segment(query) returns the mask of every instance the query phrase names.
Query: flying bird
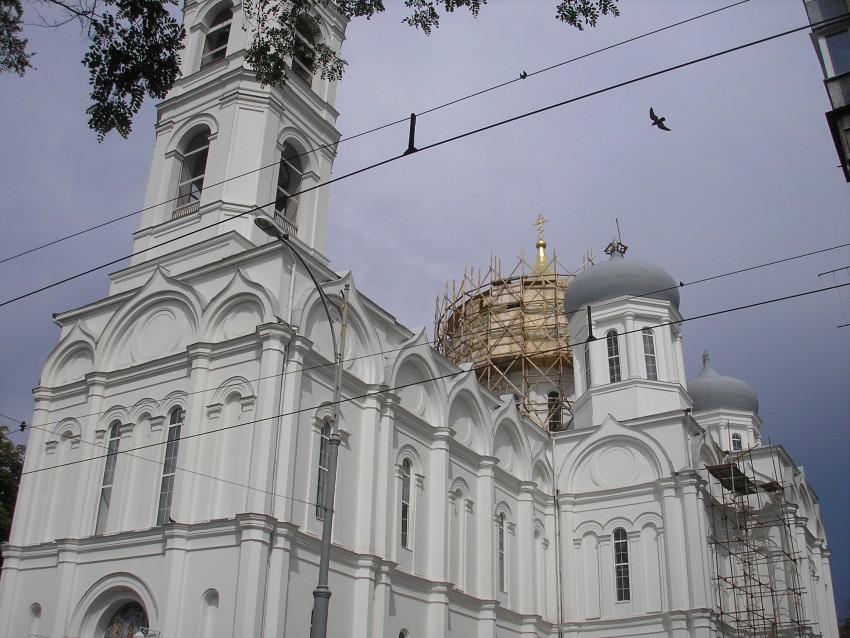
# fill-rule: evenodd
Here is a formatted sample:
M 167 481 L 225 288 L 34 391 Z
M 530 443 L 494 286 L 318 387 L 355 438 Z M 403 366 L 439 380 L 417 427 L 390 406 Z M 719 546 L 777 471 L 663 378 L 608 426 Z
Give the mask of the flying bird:
M 652 106 L 649 113 L 652 121 L 652 126 L 656 126 L 660 129 L 666 131 L 671 131 L 665 124 L 665 117 L 658 117 L 654 112 Z

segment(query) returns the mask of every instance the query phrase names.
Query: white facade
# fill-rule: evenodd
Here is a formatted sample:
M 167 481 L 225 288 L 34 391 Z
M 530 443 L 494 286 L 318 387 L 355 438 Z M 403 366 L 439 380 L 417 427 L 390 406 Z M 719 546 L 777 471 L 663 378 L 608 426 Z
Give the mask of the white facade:
M 119 611 L 166 637 L 307 636 L 322 525 L 317 504 L 324 478 L 323 437 L 333 389 L 333 344 L 323 302 L 303 264 L 252 224 L 258 210 L 279 215 L 326 294 L 336 299 L 350 285 L 331 572 L 330 635 L 363 637 L 628 636 L 718 636 L 730 602 L 718 576 L 710 478 L 705 467 L 727 462 L 731 434 L 747 434 L 745 450 L 758 445 L 758 414 L 720 408 L 698 412 L 687 394 L 677 305 L 655 298 L 612 297 L 594 312 L 589 357 L 576 345 L 574 423 L 566 432 L 545 432 L 517 411 L 512 397 L 497 397 L 476 383 L 474 370 L 452 364 L 358 291 L 351 274 L 334 274 L 321 253 L 327 219 L 324 190 L 292 194 L 329 177 L 337 134 L 331 82 L 294 76 L 284 89 L 260 88 L 241 59 L 245 40 L 238 5 L 191 1 L 185 8 L 189 38 L 183 78 L 160 107 L 146 211 L 135 237 L 135 261 L 112 276 L 109 296 L 95 303 L 57 315 L 62 337 L 43 369 L 16 515 L 0 581 L 0 637 L 102 638 Z M 811 635 L 837 637 L 826 543 L 814 493 L 782 449 L 754 448 L 751 474 L 765 479 L 780 474 L 802 570 L 802 612 L 775 610 L 812 626 Z M 335 47 L 342 45 L 345 19 L 323 12 L 323 37 Z M 612 381 L 605 334 L 620 332 L 620 378 Z M 588 339 L 587 316 L 582 310 L 569 321 L 574 344 Z M 654 374 L 641 336 L 643 327 L 654 331 Z M 220 50 L 227 8 L 234 25 Z M 291 172 L 280 195 L 281 157 Z

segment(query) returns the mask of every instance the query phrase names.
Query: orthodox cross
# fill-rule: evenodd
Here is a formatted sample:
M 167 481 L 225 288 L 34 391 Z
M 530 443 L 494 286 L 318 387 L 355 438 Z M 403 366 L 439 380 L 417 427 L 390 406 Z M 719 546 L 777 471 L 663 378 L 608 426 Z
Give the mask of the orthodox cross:
M 542 214 L 539 214 L 536 220 L 533 225 L 537 226 L 538 230 L 538 238 L 543 240 L 543 225 L 549 221 L 542 216 Z

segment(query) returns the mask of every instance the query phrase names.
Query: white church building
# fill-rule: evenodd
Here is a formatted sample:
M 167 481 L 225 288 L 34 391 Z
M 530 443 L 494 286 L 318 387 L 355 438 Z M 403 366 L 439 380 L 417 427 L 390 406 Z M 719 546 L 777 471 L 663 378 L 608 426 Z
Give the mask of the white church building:
M 557 392 L 569 409 L 546 428 L 511 395 L 499 396 L 481 383 L 472 364 L 451 361 L 358 290 L 352 273 L 334 273 L 323 253 L 327 219 L 327 189 L 310 188 L 329 180 L 337 139 L 334 83 L 314 75 L 308 46 L 284 87 L 261 87 L 243 59 L 248 36 L 239 2 L 192 0 L 184 8 L 187 39 L 181 78 L 158 109 L 155 146 L 145 203 L 130 265 L 112 274 L 107 297 L 54 317 L 62 332 L 40 378 L 17 509 L 0 579 L 0 636 L 7 638 L 123 638 L 138 635 L 210 638 L 307 637 L 318 570 L 333 409 L 335 343 L 322 293 L 339 304 L 348 288 L 338 435 L 341 439 L 330 564 L 330 636 L 359 638 L 632 637 L 838 637 L 827 546 L 815 493 L 782 447 L 762 445 L 757 396 L 746 383 L 714 372 L 708 359 L 698 379 L 685 380 L 678 287 L 659 266 L 626 257 L 623 244 L 611 242 L 610 259 L 588 266 L 568 282 L 564 302 L 572 351 L 571 372 Z M 347 20 L 324 7 L 319 14 L 322 40 L 339 51 Z M 263 233 L 254 221 L 268 215 L 289 233 L 289 247 Z

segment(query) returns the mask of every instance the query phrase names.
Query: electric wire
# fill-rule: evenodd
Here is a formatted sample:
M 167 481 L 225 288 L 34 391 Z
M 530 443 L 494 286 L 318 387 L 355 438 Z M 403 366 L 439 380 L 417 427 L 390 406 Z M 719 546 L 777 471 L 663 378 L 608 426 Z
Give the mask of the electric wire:
M 534 76 L 641 39 L 740 5 L 751 0 L 740 0 L 734 3 L 639 35 L 527 74 L 526 77 Z M 174 197 L 103 222 L 4 258 L 0 258 L 0 264 L 7 262 L 68 240 L 177 200 L 179 196 Z M 324 144 L 289 158 L 296 159 L 352 140 L 406 122 L 409 118 L 402 118 L 340 139 L 335 142 Z M 514 83 L 525 78 L 515 78 L 510 80 L 467 95 L 425 110 L 416 115 L 420 117 Z M 267 169 L 279 166 L 280 162 L 275 162 L 205 186 L 211 188 L 252 174 Z
M 656 327 L 673 326 L 688 322 L 712 317 L 812 295 L 850 286 L 849 282 L 834 286 L 830 286 L 715 311 L 671 321 L 659 323 Z M 370 398 L 416 386 L 423 385 L 436 381 L 462 375 L 489 367 L 489 364 L 482 364 L 419 380 L 389 388 L 382 388 L 357 395 L 340 398 L 338 404 L 349 403 Z M 186 435 L 174 440 L 184 441 L 260 423 L 289 416 L 293 416 L 307 412 L 314 412 L 322 407 L 332 405 L 333 401 L 324 401 L 318 405 L 301 408 L 288 412 L 283 412 L 266 417 L 238 423 L 211 430 Z M 104 458 L 110 453 L 99 456 L 76 460 L 52 466 L 25 471 L 22 475 L 34 474 Z M 123 451 L 119 450 L 116 455 L 167 445 L 167 440 L 139 446 Z M 566 345 L 540 351 L 536 354 L 559 353 Z M 568 347 L 573 347 L 590 342 L 586 340 L 568 343 Z M 641 332 L 641 328 L 618 333 L 622 335 Z M 514 360 L 519 360 L 522 355 L 518 355 Z
M 611 304 L 649 296 L 676 288 L 694 285 L 746 272 L 811 256 L 850 246 L 850 242 L 827 248 L 816 250 L 747 267 L 703 278 L 639 295 L 633 295 L 613 301 L 605 301 L 593 306 L 593 309 L 603 308 Z M 343 364 L 373 357 L 382 357 L 414 347 L 425 346 L 433 346 L 435 341 L 429 340 L 412 345 L 406 343 L 398 346 L 377 352 L 351 356 L 342 360 Z M 257 383 L 261 381 L 276 378 L 283 378 L 297 371 L 284 371 L 275 374 L 249 379 L 249 383 Z M 324 363 L 298 368 L 300 373 L 336 366 L 332 360 Z M 28 425 L 28 429 L 36 429 L 48 432 L 47 426 L 60 424 L 65 417 L 62 419 L 43 423 L 39 426 Z M 219 386 L 190 391 L 184 394 L 187 398 L 198 394 L 215 391 Z M 105 410 L 76 416 L 77 420 L 101 415 L 109 411 Z M 13 422 L 20 423 L 24 422 L 0 413 L 0 417 L 4 417 Z M 564 313 L 568 315 L 575 313 Z
M 809 28 L 813 25 L 806 25 L 759 39 L 656 71 L 543 107 L 431 143 L 420 148 L 417 152 L 429 150 L 558 108 L 668 73 L 768 42 Z M 84 271 L 1 302 L 0 308 L 97 271 L 138 255 L 161 247 L 215 226 L 243 217 L 248 214 L 273 205 L 276 202 L 272 201 L 265 204 L 251 208 L 228 218 L 193 230 L 128 255 L 91 268 Z M 292 197 L 316 190 L 380 167 L 415 154 L 402 153 L 306 188 L 294 193 Z

